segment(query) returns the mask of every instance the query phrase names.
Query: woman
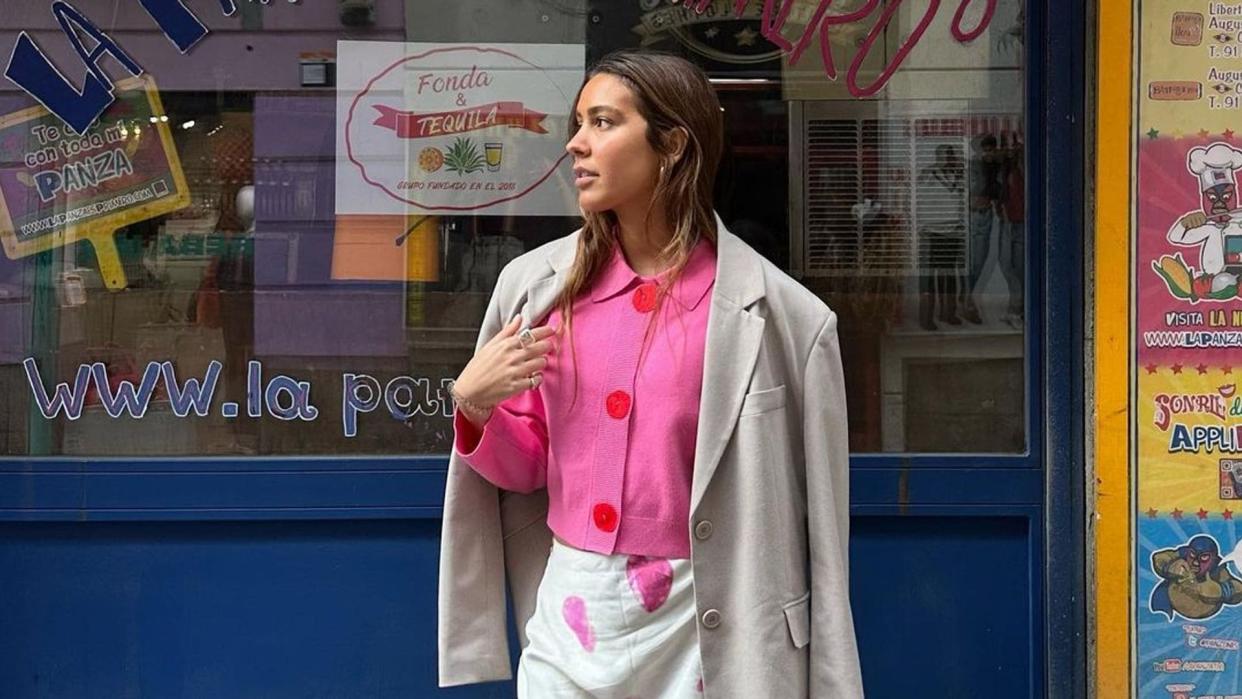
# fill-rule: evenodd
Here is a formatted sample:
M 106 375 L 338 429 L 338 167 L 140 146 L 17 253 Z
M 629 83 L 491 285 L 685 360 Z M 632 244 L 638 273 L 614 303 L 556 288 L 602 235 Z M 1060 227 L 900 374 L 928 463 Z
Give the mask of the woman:
M 821 301 L 729 232 L 712 209 L 710 197 L 723 142 L 721 109 L 709 82 L 693 64 L 669 55 L 627 51 L 607 56 L 591 70 L 574 103 L 574 134 L 569 142 L 584 227 L 513 260 L 500 274 L 475 354 L 453 386 L 456 439 L 449 467 L 442 537 L 439 612 L 440 684 L 446 686 L 511 677 L 505 626 L 505 581 L 510 585 L 521 646 L 517 684 L 520 697 L 853 697 L 862 695 L 847 586 L 848 473 L 844 392 L 833 314 Z

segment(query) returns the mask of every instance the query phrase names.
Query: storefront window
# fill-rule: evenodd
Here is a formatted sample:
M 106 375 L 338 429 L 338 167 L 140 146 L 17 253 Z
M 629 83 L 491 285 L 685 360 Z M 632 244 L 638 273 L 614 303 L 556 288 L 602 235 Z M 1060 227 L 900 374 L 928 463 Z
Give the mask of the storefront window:
M 763 2 L 733 2 L 438 1 L 414 3 L 239 3 L 229 31 L 215 31 L 182 55 L 136 2 L 89 18 L 146 69 L 141 79 L 107 65 L 117 99 L 81 137 L 10 80 L 0 90 L 0 236 L 0 455 L 135 456 L 435 455 L 448 453 L 453 433 L 446 387 L 469 359 L 496 276 L 508 260 L 577 228 L 576 201 L 564 152 L 568 115 L 585 67 L 612 49 L 640 46 L 677 53 L 704 67 L 718 89 L 728 131 L 716 207 L 729 228 L 824 299 L 839 314 L 855 452 L 1022 452 L 1027 445 L 1023 16 L 1013 0 L 954 6 L 786 1 L 765 20 Z M 0 32 L 27 31 L 66 76 L 82 76 L 81 64 L 46 5 L 7 11 Z

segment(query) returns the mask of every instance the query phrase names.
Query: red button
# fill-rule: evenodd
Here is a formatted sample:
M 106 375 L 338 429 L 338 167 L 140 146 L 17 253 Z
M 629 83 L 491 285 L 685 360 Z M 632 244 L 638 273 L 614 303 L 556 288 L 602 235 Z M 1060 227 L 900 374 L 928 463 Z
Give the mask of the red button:
M 630 396 L 624 391 L 620 390 L 616 390 L 607 395 L 606 402 L 606 407 L 610 416 L 619 419 L 624 418 L 628 413 L 631 402 Z
M 614 507 L 606 503 L 597 503 L 593 510 L 593 517 L 595 525 L 601 530 L 605 532 L 613 532 L 617 526 L 618 516 Z
M 632 298 L 633 305 L 639 312 L 646 313 L 652 311 L 655 306 L 657 288 L 655 284 L 650 281 L 639 286 L 635 291 Z

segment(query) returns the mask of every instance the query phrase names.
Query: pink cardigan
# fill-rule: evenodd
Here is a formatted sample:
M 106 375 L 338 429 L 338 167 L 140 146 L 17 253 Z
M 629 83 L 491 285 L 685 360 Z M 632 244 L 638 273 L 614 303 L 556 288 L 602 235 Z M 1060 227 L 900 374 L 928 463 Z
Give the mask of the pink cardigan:
M 666 298 L 640 364 L 640 346 L 653 312 L 656 277 L 640 277 L 630 267 L 619 246 L 589 292 L 574 303 L 573 350 L 565 332 L 537 390 L 520 392 L 498 405 L 481 432 L 459 412 L 454 418 L 456 453 L 483 477 L 501 489 L 524 492 L 548 488 L 550 530 L 574 547 L 589 551 L 675 558 L 690 557 L 689 509 L 709 304 L 704 302 L 715 280 L 716 254 L 712 243 L 701 238 L 672 294 Z M 553 310 L 545 322 L 555 328 L 561 324 L 560 311 Z M 575 362 L 578 393 L 574 402 Z

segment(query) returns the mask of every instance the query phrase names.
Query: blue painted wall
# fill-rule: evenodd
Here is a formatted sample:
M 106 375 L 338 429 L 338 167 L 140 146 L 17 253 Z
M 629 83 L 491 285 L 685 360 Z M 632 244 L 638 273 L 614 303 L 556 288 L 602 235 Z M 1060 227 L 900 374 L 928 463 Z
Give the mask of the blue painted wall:
M 512 683 L 436 690 L 436 580 L 439 540 L 439 519 L 429 517 L 397 520 L 68 522 L 9 522 L 0 524 L 0 695 L 6 698 L 243 697 L 513 697 Z M 1032 517 L 992 515 L 986 517 L 856 516 L 853 523 L 852 592 L 866 684 L 872 696 L 968 697 L 986 689 L 1001 697 L 1036 697 L 1038 682 L 1032 661 L 1039 645 L 1031 562 Z
M 435 691 L 436 577 L 439 527 L 436 519 L 407 520 L 287 522 L 163 522 L 11 523 L 0 525 L 0 697 L 11 698 L 266 697 L 512 697 L 512 689 L 503 685 Z

